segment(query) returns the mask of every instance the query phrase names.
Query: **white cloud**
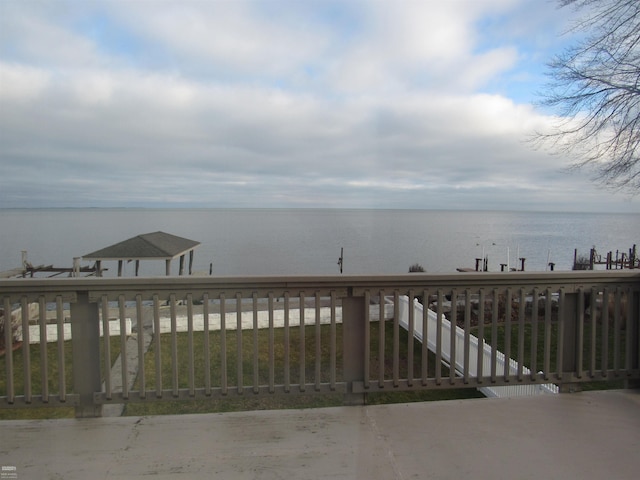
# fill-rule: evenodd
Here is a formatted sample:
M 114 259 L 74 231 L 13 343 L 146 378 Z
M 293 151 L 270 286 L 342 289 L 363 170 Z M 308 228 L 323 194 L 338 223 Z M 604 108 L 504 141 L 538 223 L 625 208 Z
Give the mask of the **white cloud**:
M 511 46 L 478 52 L 476 23 L 481 16 L 513 2 L 498 1 L 490 2 L 408 2 L 373 2 L 363 32 L 352 45 L 348 46 L 342 60 L 335 63 L 331 71 L 334 88 L 349 92 L 366 91 L 386 92 L 390 90 L 424 88 L 454 91 L 462 89 L 471 92 L 495 76 L 513 66 L 517 58 L 517 51 Z
M 68 27 L 61 19 L 66 18 L 65 10 L 65 2 L 27 2 L 4 1 L 1 12 L 3 17 L 0 21 L 0 39 L 3 45 L 2 49 L 21 60 L 55 70 L 62 68 L 86 67 L 96 64 L 105 64 L 104 59 L 100 57 L 93 41 L 85 36 L 79 35 Z
M 281 10 L 287 8 L 287 3 L 278 2 L 163 2 L 161 9 L 146 2 L 120 2 L 111 7 L 114 14 L 136 31 L 143 40 L 154 44 L 172 56 L 179 57 L 174 63 L 183 65 L 192 62 L 200 62 L 199 70 L 221 71 L 232 76 L 239 74 L 245 75 L 274 76 L 291 73 L 299 68 L 301 64 L 320 55 L 326 46 L 327 32 L 324 28 L 320 31 L 309 30 L 303 25 L 290 22 L 284 23 Z
M 34 101 L 48 86 L 51 76 L 48 71 L 37 68 L 23 65 L 0 62 L 0 101 L 15 102 Z
M 511 9 L 531 1 L 503 0 L 476 2 L 359 2 L 355 3 L 219 2 L 162 2 L 162 9 L 149 2 L 94 2 L 74 11 L 75 1 L 59 2 L 60 9 L 47 15 L 28 2 L 29 9 L 12 0 L 9 20 L 0 20 L 4 48 L 0 44 L 0 166 L 0 206 L 33 202 L 88 205 L 173 203 L 212 206 L 322 206 L 471 207 L 503 205 L 510 194 L 528 206 L 555 198 L 576 202 L 569 195 L 592 189 L 582 176 L 560 175 L 561 162 L 523 142 L 532 131 L 543 128 L 551 119 L 502 94 L 487 92 L 484 87 L 498 81 L 520 60 L 520 46 L 511 42 L 484 42 L 479 23 L 486 15 L 508 15 Z M 118 30 L 110 35 L 87 34 L 104 14 L 102 28 Z M 30 201 L 20 194 L 27 182 L 36 193 Z M 116 45 L 103 43 L 113 36 L 124 39 Z M 342 15 L 336 24 L 329 22 L 337 9 Z

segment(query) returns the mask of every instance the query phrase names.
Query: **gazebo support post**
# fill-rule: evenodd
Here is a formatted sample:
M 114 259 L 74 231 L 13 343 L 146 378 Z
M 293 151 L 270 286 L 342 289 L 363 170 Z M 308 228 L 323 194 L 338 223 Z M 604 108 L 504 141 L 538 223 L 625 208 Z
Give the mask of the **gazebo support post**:
M 184 264 L 185 256 L 184 254 L 180 256 L 179 263 L 179 274 L 181 277 L 184 273 Z
M 140 260 L 136 260 L 135 267 L 135 275 L 136 277 L 140 274 L 139 273 Z
M 190 250 L 189 255 L 189 275 L 192 275 L 192 271 L 194 255 L 194 251 L 192 250 Z
M 170 276 L 171 274 L 171 259 L 166 259 L 166 276 Z
M 118 263 L 118 277 L 121 277 L 122 275 L 123 264 L 123 260 L 119 260 Z

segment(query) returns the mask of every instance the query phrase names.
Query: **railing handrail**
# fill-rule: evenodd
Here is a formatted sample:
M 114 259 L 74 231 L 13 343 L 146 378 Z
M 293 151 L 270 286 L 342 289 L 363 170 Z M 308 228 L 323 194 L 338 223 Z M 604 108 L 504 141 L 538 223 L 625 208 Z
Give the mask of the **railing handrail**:
M 618 283 L 640 283 L 640 270 L 589 270 L 582 271 L 526 272 L 508 272 L 498 273 L 476 272 L 462 272 L 450 274 L 433 273 L 412 273 L 388 275 L 295 275 L 273 276 L 262 275 L 252 276 L 188 276 L 102 277 L 35 278 L 0 279 L 0 292 L 4 293 L 47 292 L 51 291 L 126 290 L 137 287 L 146 286 L 145 290 L 152 289 L 170 290 L 182 287 L 231 290 L 235 288 L 242 291 L 254 289 L 276 289 L 280 288 L 306 290 L 351 288 L 365 288 L 378 289 L 392 284 L 402 288 L 427 288 L 437 287 L 446 288 L 466 286 L 484 287 L 546 284 L 550 286 L 585 284 L 592 285 L 602 285 Z

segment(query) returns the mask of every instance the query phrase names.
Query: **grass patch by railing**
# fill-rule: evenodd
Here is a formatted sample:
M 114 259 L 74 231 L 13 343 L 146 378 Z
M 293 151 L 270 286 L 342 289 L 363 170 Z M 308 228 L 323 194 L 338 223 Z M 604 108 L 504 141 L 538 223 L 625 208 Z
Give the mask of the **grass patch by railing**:
M 13 408 L 0 408 L 0 420 L 21 419 L 68 418 L 73 418 L 75 414 L 74 407 L 48 407 Z M 60 366 L 58 360 L 58 342 L 49 342 L 46 347 L 48 384 L 49 394 L 54 395 L 59 394 L 59 378 Z M 33 344 L 29 347 L 31 370 L 31 388 L 34 395 L 42 395 L 42 368 L 40 344 Z M 25 389 L 24 360 L 24 353 L 22 348 L 13 352 L 13 373 L 14 391 L 17 396 L 24 395 Z M 64 342 L 64 361 L 65 377 L 67 385 L 67 394 L 73 393 L 72 346 L 72 342 L 69 340 Z M 6 354 L 0 358 L 0 396 L 7 396 L 6 373 Z M 110 337 L 111 365 L 120 354 L 120 337 Z M 104 382 L 105 368 L 101 365 L 101 375 Z M 102 358 L 103 342 L 101 338 L 100 345 Z
M 218 397 L 202 400 L 150 402 L 126 404 L 125 415 L 145 415 L 191 413 L 203 413 L 269 409 L 315 408 L 342 405 L 344 400 L 342 393 L 315 395 L 255 395 L 246 393 L 232 398 Z M 250 329 L 242 332 L 242 386 L 252 386 L 254 382 L 254 342 L 257 342 L 258 361 L 257 384 L 266 384 L 269 374 L 269 331 L 261 328 L 256 335 Z M 483 397 L 475 388 L 461 389 L 413 391 L 409 392 L 379 392 L 367 394 L 367 404 L 397 403 Z M 285 331 L 282 327 L 273 330 L 274 360 L 274 384 L 283 384 L 285 380 Z M 315 326 L 306 325 L 304 346 L 305 381 L 312 384 L 315 380 L 316 342 Z M 299 327 L 290 327 L 289 335 L 290 384 L 295 384 L 300 381 L 301 348 Z M 228 389 L 237 388 L 237 331 L 226 331 L 226 340 Z M 188 388 L 189 362 L 186 356 L 189 339 L 186 333 L 176 334 L 178 357 L 178 388 Z M 222 334 L 218 331 L 209 332 L 212 387 L 219 387 L 221 383 L 220 353 Z M 170 388 L 172 380 L 172 340 L 170 335 L 166 334 L 161 336 L 161 364 L 163 388 Z M 193 336 L 195 377 L 195 385 L 204 385 L 204 332 L 195 332 Z M 155 342 L 145 356 L 146 391 L 152 396 L 155 385 Z M 385 375 L 389 377 L 392 373 L 393 333 L 393 322 L 387 320 L 385 327 Z M 342 380 L 342 325 L 338 324 L 336 328 L 336 381 Z M 329 382 L 330 349 L 328 342 L 323 341 L 321 351 L 321 382 Z M 408 332 L 401 328 L 399 332 L 401 375 L 406 374 L 406 362 L 408 347 Z M 379 338 L 378 323 L 372 322 L 370 350 L 377 353 Z M 330 339 L 330 325 L 320 326 L 321 339 Z M 370 365 L 370 372 L 378 372 L 378 357 L 373 353 Z M 421 361 L 419 355 L 414 355 L 414 372 L 419 372 Z M 435 356 L 430 354 L 431 375 L 435 366 Z M 420 352 L 421 344 L 414 339 L 414 352 Z M 449 375 L 447 369 L 443 366 L 443 374 Z M 136 381 L 134 391 L 140 387 Z
M 491 324 L 487 323 L 484 328 L 484 340 L 489 345 L 495 346 L 500 351 L 508 355 L 514 360 L 522 359 L 525 366 L 536 371 L 543 371 L 545 367 L 545 358 L 548 357 L 548 365 L 550 373 L 557 371 L 558 363 L 558 325 L 556 321 L 550 322 L 548 333 L 545 334 L 545 321 L 540 319 L 535 330 L 533 323 L 529 321 L 524 323 L 522 330 L 519 323 L 514 322 L 507 326 L 504 322 L 497 325 L 494 332 Z M 622 329 L 616 335 L 612 334 L 613 325 L 608 325 L 604 329 L 601 322 L 595 323 L 595 333 L 591 323 L 588 318 L 584 324 L 582 358 L 582 368 L 585 374 L 589 373 L 592 365 L 597 372 L 605 364 L 610 369 L 617 365 L 624 365 L 623 359 L 626 354 L 626 331 Z M 580 382 L 581 390 L 599 390 L 624 388 L 624 379 L 619 380 L 593 381 Z M 469 333 L 478 336 L 478 327 L 472 327 Z M 605 332 L 607 336 L 607 343 L 602 340 Z M 603 363 L 605 351 L 607 361 Z M 596 356 L 591 356 L 593 350 Z M 537 339 L 534 343 L 534 334 Z M 616 364 L 616 353 L 618 361 Z

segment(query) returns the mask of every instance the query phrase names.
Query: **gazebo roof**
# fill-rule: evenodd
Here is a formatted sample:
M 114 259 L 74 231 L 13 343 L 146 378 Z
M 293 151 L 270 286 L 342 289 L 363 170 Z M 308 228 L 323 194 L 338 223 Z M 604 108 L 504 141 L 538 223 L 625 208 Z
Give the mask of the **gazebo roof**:
M 159 231 L 157 232 L 143 234 L 90 253 L 83 256 L 84 259 L 107 260 L 157 259 L 172 259 L 192 250 L 199 246 L 200 242 L 180 237 Z

